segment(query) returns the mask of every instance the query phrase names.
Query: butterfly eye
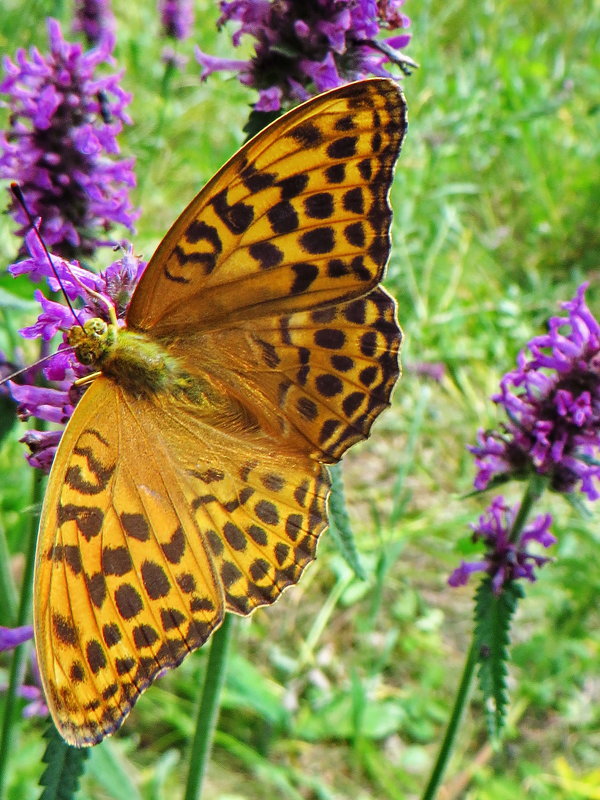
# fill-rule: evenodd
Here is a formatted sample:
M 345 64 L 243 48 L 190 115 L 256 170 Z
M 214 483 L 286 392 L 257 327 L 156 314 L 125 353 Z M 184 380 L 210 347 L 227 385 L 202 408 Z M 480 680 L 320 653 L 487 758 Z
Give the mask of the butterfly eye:
M 84 329 L 89 338 L 100 339 L 104 337 L 107 331 L 108 327 L 107 323 L 101 319 L 96 317 L 89 320 L 84 324 Z
M 88 365 L 97 363 L 107 351 L 114 340 L 114 332 L 111 326 L 100 318 L 93 318 L 85 322 L 83 328 L 75 326 L 67 332 L 67 342 L 74 347 L 76 358 L 81 364 Z

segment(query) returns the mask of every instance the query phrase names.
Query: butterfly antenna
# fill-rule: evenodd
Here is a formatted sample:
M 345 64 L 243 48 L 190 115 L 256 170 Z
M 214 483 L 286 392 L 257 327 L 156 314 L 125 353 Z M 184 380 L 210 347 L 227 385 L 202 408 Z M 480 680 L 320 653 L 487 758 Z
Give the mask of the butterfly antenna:
M 77 324 L 83 329 L 83 325 L 78 316 L 65 289 L 59 274 L 52 260 L 50 253 L 38 228 L 36 221 L 30 211 L 22 191 L 18 183 L 14 182 L 9 185 L 13 194 L 25 213 L 31 228 L 35 233 L 43 249 L 48 262 L 64 296 L 66 302 Z
M 358 44 L 366 45 L 386 55 L 389 60 L 400 68 L 404 75 L 409 76 L 412 74 L 412 70 L 418 69 L 420 65 L 409 56 L 396 50 L 384 41 L 371 39 L 357 40 Z
M 84 292 L 94 298 L 98 302 L 104 306 L 112 324 L 117 325 L 117 318 L 114 306 L 102 294 L 87 286 L 74 274 L 72 274 L 73 280 L 81 287 Z
M 58 352 L 53 352 L 29 365 L 24 367 L 4 377 L 0 378 L 0 386 L 28 371 L 34 369 L 44 362 L 49 360 L 56 356 Z M 59 353 L 73 352 L 75 348 L 74 346 L 70 346 L 58 351 Z

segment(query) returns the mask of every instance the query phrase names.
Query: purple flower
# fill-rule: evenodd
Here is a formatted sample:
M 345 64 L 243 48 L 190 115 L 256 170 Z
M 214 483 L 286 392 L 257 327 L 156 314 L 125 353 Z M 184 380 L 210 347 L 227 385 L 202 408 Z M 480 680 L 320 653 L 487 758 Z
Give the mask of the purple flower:
M 419 361 L 417 362 L 408 362 L 403 365 L 403 370 L 408 373 L 412 372 L 419 377 L 426 377 L 438 383 L 442 383 L 446 374 L 446 367 L 444 363 L 440 362 Z
M 19 627 L 12 628 L 0 626 L 0 652 L 10 649 L 13 649 L 24 642 L 33 638 L 33 629 L 31 625 L 28 625 Z
M 124 317 L 136 284 L 146 265 L 134 256 L 130 247 L 125 247 L 123 256 L 98 275 L 83 269 L 77 264 L 52 256 L 53 263 L 70 299 L 83 301 L 83 307 L 77 309 L 75 319 L 70 308 L 59 302 L 48 300 L 39 289 L 34 293 L 42 309 L 37 322 L 19 332 L 25 338 L 41 338 L 47 341 L 60 331 L 65 335 L 53 357 L 44 363 L 43 373 L 52 386 L 20 385 L 8 382 L 12 398 L 18 403 L 17 414 L 22 421 L 34 417 L 60 425 L 66 424 L 84 390 L 72 385 L 75 380 L 91 373 L 93 368 L 80 364 L 66 340 L 67 330 L 95 316 L 109 321 L 108 307 L 114 307 L 118 321 Z M 20 440 L 29 447 L 28 462 L 33 466 L 49 472 L 61 435 L 61 430 L 38 431 L 30 430 Z M 50 287 L 59 286 L 58 281 L 50 269 L 46 255 L 33 237 L 28 237 L 27 242 L 31 249 L 31 257 L 8 267 L 12 275 L 28 274 L 46 278 Z M 89 294 L 88 287 L 101 297 Z
M 452 574 L 448 580 L 449 584 L 454 587 L 466 584 L 471 574 L 478 571 L 483 571 L 490 575 L 494 592 L 498 595 L 507 582 L 522 578 L 532 581 L 537 580 L 533 568 L 542 566 L 551 559 L 529 552 L 527 548 L 531 542 L 536 542 L 546 548 L 555 543 L 557 539 L 548 531 L 552 520 L 550 514 L 540 515 L 528 526 L 522 532 L 514 543 L 511 539 L 512 530 L 519 508 L 506 505 L 502 496 L 498 496 L 493 500 L 486 513 L 480 517 L 478 523 L 472 525 L 474 541 L 484 540 L 486 548 L 485 558 L 472 562 L 463 562 Z
M 115 25 L 115 20 L 111 9 L 109 0 L 75 0 L 74 22 L 72 28 L 74 32 L 83 32 L 89 45 L 97 45 L 104 39 L 112 37 Z
M 475 455 L 478 471 L 475 481 L 476 489 L 485 489 L 492 480 L 527 477 L 533 473 L 548 476 L 551 488 L 556 491 L 566 493 L 579 489 L 592 501 L 599 497 L 600 464 L 598 460 L 600 445 L 600 326 L 585 303 L 585 292 L 588 284 L 582 284 L 573 300 L 562 304 L 569 316 L 550 318 L 548 333 L 534 338 L 518 356 L 518 368 L 503 377 L 500 384 L 501 392 L 491 398 L 506 410 L 509 419 L 500 431 L 479 431 L 476 445 L 468 448 Z
M 251 84 L 251 75 L 248 69 L 248 62 L 243 60 L 235 59 L 229 59 L 208 55 L 196 48 L 196 55 L 198 61 L 202 67 L 201 80 L 205 80 L 213 73 L 222 70 L 228 70 L 238 72 L 242 76 L 247 74 L 247 81 L 249 85 Z M 247 82 L 240 77 L 241 82 Z
M 376 39 L 381 31 L 407 27 L 411 21 L 399 11 L 405 0 L 322 0 L 312 3 L 291 0 L 221 0 L 218 27 L 229 21 L 238 22 L 240 27 L 232 35 L 233 45 L 238 46 L 243 35 L 250 35 L 256 40 L 254 54 L 250 59 L 242 61 L 212 57 L 197 49 L 196 56 L 202 67 L 201 79 L 218 70 L 235 70 L 240 81 L 259 90 L 259 100 L 255 108 L 262 111 L 278 110 L 281 106 L 302 100 L 313 94 L 371 75 L 390 76 L 386 67 L 395 62 L 405 69 L 410 60 L 396 51 L 409 43 L 410 35 L 404 35 L 382 40 Z
M 10 384 L 12 397 L 19 403 L 18 416 L 23 422 L 33 416 L 47 421 L 64 425 L 72 415 L 73 405 L 69 396 L 69 383 L 65 380 L 63 388 L 55 388 L 39 386 Z
M 32 653 L 32 667 L 33 677 L 36 685 L 21 685 L 18 690 L 18 695 L 29 701 L 23 710 L 23 717 L 39 716 L 43 717 L 47 716 L 48 712 L 41 686 L 41 682 L 36 656 Z M 31 625 L 14 628 L 0 627 L 0 652 L 11 649 L 33 638 L 33 629 Z M 0 691 L 5 691 L 7 686 L 1 686 Z
M 131 97 L 119 87 L 120 75 L 94 77 L 98 64 L 111 60 L 113 38 L 108 33 L 94 50 L 84 53 L 80 45 L 64 41 L 58 21 L 50 19 L 48 23 L 50 54 L 45 57 L 32 47 L 28 57 L 24 50 L 18 50 L 15 62 L 4 58 L 4 79 L 0 84 L 0 92 L 8 96 L 7 104 L 10 108 L 10 128 L 0 134 L 0 177 L 19 183 L 32 214 L 41 219 L 40 230 L 47 245 L 60 255 L 69 258 L 91 254 L 98 245 L 115 243 L 105 238 L 115 223 L 131 228 L 137 213 L 132 210 L 128 195 L 129 188 L 135 185 L 132 159 L 118 161 L 113 158 L 119 151 L 116 136 L 130 120 L 125 109 Z M 15 198 L 11 197 L 10 211 L 20 226 L 18 235 L 23 236 L 29 226 L 27 217 Z
M 42 307 L 42 312 L 39 316 L 37 321 L 34 325 L 23 328 L 19 332 L 23 338 L 32 339 L 40 337 L 45 341 L 51 340 L 58 331 L 73 324 L 74 320 L 70 309 L 62 304 L 47 299 L 40 290 L 36 290 L 34 294 L 35 299 L 39 302 Z
M 88 270 L 81 268 L 78 263 L 71 262 L 52 254 L 51 259 L 55 269 L 61 277 L 61 283 L 56 278 L 55 273 L 37 234 L 35 230 L 29 230 L 25 237 L 25 246 L 31 257 L 10 265 L 7 270 L 14 277 L 25 274 L 35 283 L 47 278 L 48 286 L 54 293 L 64 290 L 71 300 L 86 296 L 85 287 L 98 291 L 101 287 L 101 282 L 98 276 Z
M 113 263 L 99 275 L 100 285 L 98 291 L 111 301 L 115 308 L 117 318 L 122 320 L 128 307 L 134 290 L 146 266 L 146 262 L 142 261 L 134 255 L 131 246 L 125 243 L 122 257 Z M 101 307 L 95 299 L 91 297 L 90 301 L 91 307 L 94 311 L 96 316 L 106 317 L 106 309 Z
M 194 20 L 194 12 L 192 0 L 159 0 L 158 4 L 164 36 L 181 41 L 189 37 Z
M 62 430 L 46 431 L 28 430 L 20 440 L 24 444 L 29 448 L 29 453 L 27 459 L 30 465 L 41 470 L 45 473 L 49 473 L 62 433 Z
M 27 705 L 23 708 L 22 715 L 24 718 L 39 717 L 43 718 L 48 716 L 49 712 L 41 686 L 41 681 L 39 686 L 27 685 L 23 685 L 19 688 L 18 693 L 21 697 L 28 701 Z
M 270 112 L 279 110 L 281 106 L 282 96 L 282 92 L 281 87 L 273 86 L 259 92 L 259 99 L 255 105 L 255 109 L 258 111 Z

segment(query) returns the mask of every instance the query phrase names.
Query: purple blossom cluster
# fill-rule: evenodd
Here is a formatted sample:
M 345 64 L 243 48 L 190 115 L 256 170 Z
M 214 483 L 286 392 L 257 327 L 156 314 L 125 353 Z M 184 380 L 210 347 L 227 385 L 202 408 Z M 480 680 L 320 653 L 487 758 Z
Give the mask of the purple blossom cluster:
M 161 19 L 161 23 L 164 35 L 169 38 L 177 40 L 183 40 L 189 37 L 193 25 L 194 17 L 193 0 L 159 0 L 158 7 Z
M 236 72 L 240 81 L 259 90 L 259 99 L 255 107 L 258 111 L 277 111 L 284 105 L 306 100 L 309 96 L 370 75 L 389 76 L 386 66 L 392 61 L 404 67 L 410 60 L 398 53 L 411 39 L 406 33 L 382 40 L 376 39 L 381 31 L 407 27 L 411 22 L 400 10 L 404 0 L 318 0 L 310 4 L 298 0 L 221 0 L 218 27 L 231 20 L 240 24 L 232 38 L 236 47 L 244 34 L 256 39 L 254 56 L 248 60 L 228 59 L 212 56 L 196 49 L 197 58 L 202 67 L 202 80 L 215 71 L 228 70 Z
M 73 32 L 83 32 L 89 45 L 96 45 L 106 38 L 112 37 L 115 26 L 115 21 L 109 0 L 75 0 L 75 6 L 73 28 Z
M 40 232 L 48 246 L 55 252 L 67 258 L 89 256 L 99 244 L 115 244 L 105 238 L 116 223 L 131 227 L 137 214 L 130 205 L 129 188 L 135 185 L 133 159 L 115 160 L 119 150 L 116 138 L 125 123 L 131 123 L 125 109 L 131 97 L 119 85 L 120 75 L 95 76 L 97 65 L 111 60 L 113 37 L 107 33 L 94 49 L 84 53 L 80 45 L 65 42 L 58 21 L 50 19 L 48 25 L 50 52 L 46 57 L 33 47 L 28 54 L 20 48 L 14 61 L 4 58 L 4 78 L 0 84 L 0 92 L 9 97 L 5 103 L 10 109 L 10 128 L 0 132 L 0 177 L 19 184 L 32 214 L 41 218 Z M 11 197 L 10 212 L 21 227 L 17 234 L 23 236 L 29 225 L 27 217 L 15 198 Z
M 29 702 L 23 710 L 23 717 L 37 716 L 44 717 L 48 714 L 48 710 L 41 687 L 41 682 L 36 657 L 32 657 L 32 671 L 35 685 L 21 685 L 17 694 Z M 14 648 L 33 638 L 33 628 L 29 625 L 13 628 L 0 626 L 0 652 Z
M 586 305 L 585 296 L 587 284 L 582 284 L 573 300 L 561 304 L 569 316 L 550 318 L 548 333 L 534 338 L 518 356 L 518 368 L 505 375 L 500 384 L 501 392 L 491 398 L 506 410 L 509 420 L 500 431 L 479 431 L 477 445 L 469 448 L 475 457 L 478 470 L 475 482 L 476 489 L 485 489 L 494 478 L 525 478 L 533 473 L 548 476 L 552 490 L 566 494 L 579 488 L 591 501 L 599 497 L 600 464 L 598 458 L 600 447 L 600 326 Z
M 50 341 L 57 333 L 62 332 L 93 317 L 108 319 L 107 305 L 114 306 L 118 319 L 123 319 L 134 289 L 145 266 L 128 247 L 121 258 L 98 275 L 53 255 L 52 261 L 62 283 L 62 287 L 71 301 L 83 300 L 83 307 L 77 310 L 77 320 L 67 305 L 46 298 L 42 291 L 36 290 L 35 297 L 41 306 L 41 312 L 35 324 L 18 331 L 23 338 Z M 92 368 L 80 364 L 75 357 L 72 348 L 63 340 L 56 353 L 44 364 L 43 373 L 52 386 L 9 383 L 12 398 L 18 403 L 17 414 L 22 421 L 34 417 L 64 426 L 72 414 L 82 391 L 73 387 L 73 381 L 90 373 Z M 31 231 L 26 240 L 31 257 L 8 267 L 13 276 L 28 274 L 32 280 L 46 279 L 51 290 L 56 292 L 60 287 L 46 255 L 35 234 Z M 49 472 L 62 432 L 56 429 L 45 431 L 29 430 L 21 440 L 29 449 L 28 460 L 30 465 Z M 102 296 L 103 301 L 89 294 L 87 288 Z
M 552 519 L 550 514 L 540 515 L 513 540 L 513 526 L 520 507 L 511 507 L 506 504 L 502 496 L 498 496 L 492 502 L 484 515 L 479 518 L 478 523 L 472 525 L 474 541 L 483 541 L 486 548 L 485 558 L 472 562 L 462 562 L 447 581 L 453 587 L 465 585 L 472 573 L 483 570 L 490 576 L 494 593 L 499 594 L 507 583 L 516 579 L 537 580 L 533 568 L 542 566 L 551 559 L 529 552 L 528 547 L 533 541 L 546 548 L 555 543 L 556 539 L 549 531 Z

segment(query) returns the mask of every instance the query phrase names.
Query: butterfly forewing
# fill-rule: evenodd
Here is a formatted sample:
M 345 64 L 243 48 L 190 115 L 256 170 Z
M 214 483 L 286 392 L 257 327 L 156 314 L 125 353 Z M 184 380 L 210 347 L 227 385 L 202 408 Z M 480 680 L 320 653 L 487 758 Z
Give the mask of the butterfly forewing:
M 154 329 L 156 335 L 183 327 L 208 329 L 260 316 L 293 312 L 363 295 L 380 281 L 389 255 L 389 228 L 391 213 L 387 198 L 394 168 L 406 126 L 405 107 L 401 92 L 391 80 L 373 79 L 351 84 L 319 96 L 282 117 L 244 146 L 215 176 L 185 210 L 159 246 L 145 272 L 128 313 L 128 325 L 143 330 Z
M 283 451 L 274 456 L 272 442 L 259 430 L 234 433 L 209 424 L 187 406 L 129 398 L 100 377 L 83 398 L 74 424 L 70 424 L 57 460 L 62 485 L 56 505 L 44 507 L 43 526 L 56 532 L 39 552 L 36 630 L 42 660 L 44 685 L 51 710 L 64 737 L 75 745 L 94 743 L 118 727 L 141 692 L 161 672 L 178 664 L 188 652 L 200 646 L 221 621 L 225 609 L 245 615 L 258 606 L 273 602 L 285 587 L 297 581 L 306 564 L 314 558 L 318 535 L 326 525 L 327 479 L 322 467 L 311 459 Z M 103 414 L 94 413 L 100 402 Z
M 337 461 L 350 445 L 366 437 L 376 416 L 387 406 L 398 372 L 399 331 L 393 300 L 378 286 L 389 254 L 389 186 L 406 125 L 403 95 L 390 80 L 372 79 L 336 89 L 304 104 L 275 122 L 240 150 L 207 185 L 176 222 L 154 254 L 133 296 L 126 323 L 183 370 L 184 381 L 138 387 L 130 371 L 109 369 L 86 390 L 65 431 L 51 472 L 41 520 L 36 568 L 34 617 L 39 664 L 50 711 L 65 740 L 78 746 L 95 743 L 118 728 L 141 693 L 156 677 L 203 643 L 228 611 L 246 615 L 258 606 L 272 603 L 315 556 L 317 539 L 326 526 L 327 473 L 323 464 Z

